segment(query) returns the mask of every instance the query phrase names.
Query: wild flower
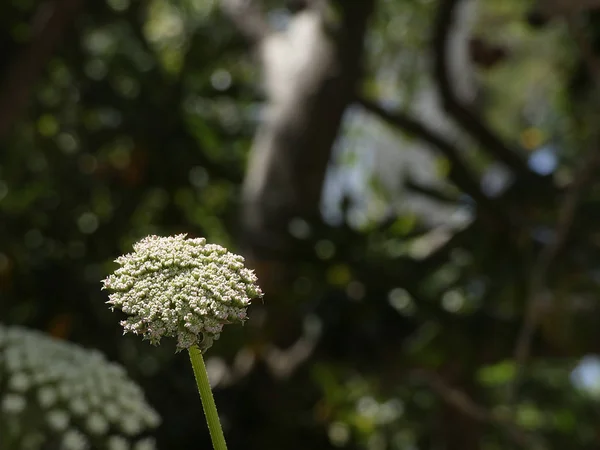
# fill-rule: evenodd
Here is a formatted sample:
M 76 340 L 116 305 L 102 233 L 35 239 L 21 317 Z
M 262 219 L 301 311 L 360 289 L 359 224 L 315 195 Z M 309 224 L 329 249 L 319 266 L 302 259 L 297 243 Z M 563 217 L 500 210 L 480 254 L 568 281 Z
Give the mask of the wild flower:
M 145 436 L 160 423 L 160 417 L 148 404 L 140 387 L 131 380 L 121 366 L 108 361 L 101 353 L 72 344 L 26 328 L 0 325 L 0 449 L 5 450 L 33 450 L 54 448 L 68 450 L 98 449 L 115 450 L 121 448 L 150 450 L 155 444 Z M 115 445 L 114 442 L 126 443 L 126 447 Z M 129 426 L 129 422 L 134 422 L 136 426 Z
M 115 272 L 104 280 L 104 288 L 111 291 L 108 302 L 112 309 L 119 309 L 129 316 L 121 322 L 125 331 L 141 335 L 153 344 L 158 344 L 164 336 L 177 338 L 177 350 L 187 349 L 189 354 L 213 444 L 215 450 L 227 449 L 202 355 L 220 335 L 224 325 L 232 323 L 243 323 L 247 317 L 246 309 L 252 300 L 263 296 L 254 273 L 245 267 L 243 258 L 218 245 L 208 244 L 204 238 L 187 239 L 185 234 L 168 237 L 148 236 L 135 244 L 133 252 L 120 257 L 116 261 L 120 266 Z

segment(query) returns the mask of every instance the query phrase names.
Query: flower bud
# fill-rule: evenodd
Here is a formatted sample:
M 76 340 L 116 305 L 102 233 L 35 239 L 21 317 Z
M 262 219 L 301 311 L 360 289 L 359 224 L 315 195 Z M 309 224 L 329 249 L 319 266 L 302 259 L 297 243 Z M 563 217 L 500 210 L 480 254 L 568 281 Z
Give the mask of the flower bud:
M 242 323 L 246 318 L 246 309 L 252 299 L 262 297 L 255 274 L 244 266 L 244 258 L 218 245 L 208 244 L 204 238 L 186 239 L 186 235 L 177 235 L 172 237 L 149 236 L 134 245 L 134 252 L 120 257 L 116 261 L 120 266 L 115 272 L 104 280 L 104 288 L 112 291 L 107 302 L 113 310 L 117 308 L 130 316 L 121 322 L 125 332 L 138 333 L 153 344 L 158 344 L 163 336 L 177 338 L 177 351 L 196 345 L 203 351 L 207 350 L 219 336 L 225 324 Z

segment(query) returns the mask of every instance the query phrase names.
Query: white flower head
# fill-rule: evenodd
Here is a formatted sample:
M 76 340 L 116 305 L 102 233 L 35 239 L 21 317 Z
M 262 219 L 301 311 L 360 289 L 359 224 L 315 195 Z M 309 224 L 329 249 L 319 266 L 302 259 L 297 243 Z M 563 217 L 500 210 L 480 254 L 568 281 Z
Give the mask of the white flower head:
M 125 332 L 140 334 L 154 344 L 158 344 L 162 337 L 176 337 L 178 351 L 197 344 L 203 352 L 208 349 L 219 336 L 225 323 L 243 323 L 246 318 L 246 309 L 251 300 L 262 296 L 255 274 L 244 266 L 244 258 L 228 251 L 219 245 L 209 244 L 202 238 L 189 239 L 183 234 L 170 237 L 148 236 L 134 245 L 134 252 L 120 257 L 116 261 L 120 266 L 115 272 L 103 281 L 105 289 L 112 291 L 107 302 L 111 307 L 120 309 L 129 316 L 122 324 Z
M 158 413 L 148 404 L 141 388 L 130 379 L 122 367 L 109 361 L 99 352 L 87 349 L 75 344 L 56 339 L 42 333 L 15 326 L 0 325 L 0 437 L 10 430 L 22 441 L 34 438 L 44 442 L 57 440 L 61 442 L 61 449 L 107 448 L 109 438 L 116 434 L 127 443 L 132 445 L 160 424 Z M 125 430 L 121 430 L 124 417 L 128 423 L 136 423 Z M 32 444 L 21 448 L 43 448 Z

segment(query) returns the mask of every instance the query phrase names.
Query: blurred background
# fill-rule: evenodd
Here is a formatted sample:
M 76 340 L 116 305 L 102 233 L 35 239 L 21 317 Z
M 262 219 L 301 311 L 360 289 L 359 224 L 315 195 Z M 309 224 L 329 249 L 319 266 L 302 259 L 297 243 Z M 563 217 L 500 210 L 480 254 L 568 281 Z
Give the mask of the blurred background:
M 229 327 L 206 357 L 230 449 L 468 450 L 473 449 L 600 449 L 600 232 L 596 226 L 600 217 L 600 1 L 590 0 L 3 0 L 0 4 L 0 318 L 3 324 L 27 326 L 103 352 L 126 367 L 164 419 L 156 434 L 161 449 L 211 448 L 188 358 L 168 344 L 155 348 L 135 336 L 122 336 L 118 313 L 109 312 L 100 281 L 115 268 L 113 260 L 144 235 L 187 233 L 241 252 L 257 272 L 266 297 L 250 307 L 250 320 L 242 327 Z

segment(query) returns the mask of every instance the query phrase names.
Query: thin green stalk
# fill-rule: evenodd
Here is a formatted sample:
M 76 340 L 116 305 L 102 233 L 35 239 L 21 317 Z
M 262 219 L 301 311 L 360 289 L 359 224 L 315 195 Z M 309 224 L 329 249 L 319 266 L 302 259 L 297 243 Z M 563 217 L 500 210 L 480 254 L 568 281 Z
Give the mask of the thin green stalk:
M 200 395 L 211 438 L 214 450 L 227 450 L 226 444 L 211 388 L 202 354 L 199 348 L 194 345 L 188 349 L 196 381 Z

